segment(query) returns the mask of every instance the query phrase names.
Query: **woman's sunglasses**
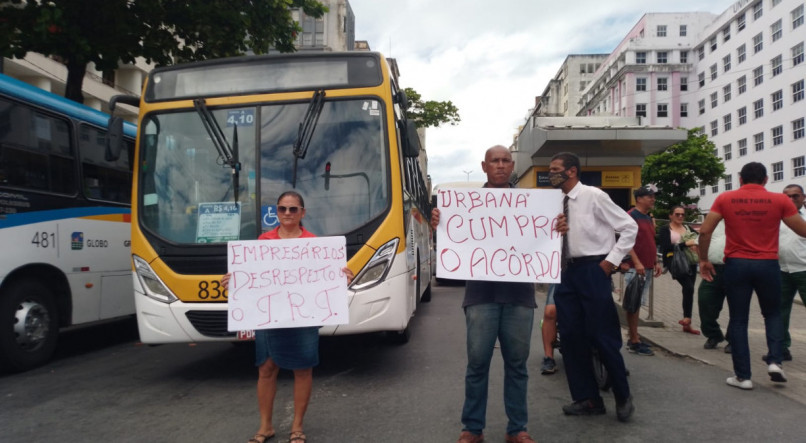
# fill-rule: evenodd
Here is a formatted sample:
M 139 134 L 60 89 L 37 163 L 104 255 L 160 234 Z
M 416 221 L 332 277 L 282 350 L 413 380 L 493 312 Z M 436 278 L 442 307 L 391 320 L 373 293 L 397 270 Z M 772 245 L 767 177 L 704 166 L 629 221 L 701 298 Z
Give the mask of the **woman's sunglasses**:
M 287 207 L 285 206 L 277 206 L 278 213 L 285 213 L 287 212 L 293 214 L 297 214 L 301 208 L 302 207 L 294 206 Z

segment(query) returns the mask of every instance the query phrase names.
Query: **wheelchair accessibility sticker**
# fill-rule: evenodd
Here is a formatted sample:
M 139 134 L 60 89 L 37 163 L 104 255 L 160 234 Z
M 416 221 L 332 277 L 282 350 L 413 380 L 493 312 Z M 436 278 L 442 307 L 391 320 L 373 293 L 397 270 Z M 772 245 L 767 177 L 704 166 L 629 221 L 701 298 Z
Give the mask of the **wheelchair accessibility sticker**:
M 279 225 L 279 219 L 277 216 L 277 210 L 276 205 L 266 205 L 261 207 L 262 221 L 262 225 L 264 230 L 273 228 Z

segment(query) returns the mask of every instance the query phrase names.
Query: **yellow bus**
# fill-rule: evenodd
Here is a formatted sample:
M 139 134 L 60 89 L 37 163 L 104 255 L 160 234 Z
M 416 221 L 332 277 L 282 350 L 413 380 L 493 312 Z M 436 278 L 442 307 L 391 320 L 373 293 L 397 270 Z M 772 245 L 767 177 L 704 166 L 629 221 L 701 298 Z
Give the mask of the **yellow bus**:
M 275 202 L 282 192 L 293 188 L 305 198 L 307 213 L 303 225 L 318 236 L 346 236 L 349 266 L 357 276 L 349 287 L 350 324 L 322 327 L 322 336 L 386 331 L 398 341 L 408 342 L 410 321 L 420 303 L 430 300 L 431 265 L 430 200 L 417 159 L 422 149 L 414 126 L 405 119 L 406 98 L 386 59 L 378 53 L 356 52 L 253 56 L 222 59 L 154 69 L 147 77 L 141 99 L 120 98 L 119 102 L 139 105 L 132 202 L 132 254 L 136 311 L 141 341 L 150 343 L 248 339 L 251 331 L 227 332 L 227 292 L 218 281 L 227 270 L 226 247 L 228 240 L 253 239 L 278 224 Z M 119 125 L 112 121 L 109 129 L 115 134 Z M 116 156 L 114 145 L 108 155 Z

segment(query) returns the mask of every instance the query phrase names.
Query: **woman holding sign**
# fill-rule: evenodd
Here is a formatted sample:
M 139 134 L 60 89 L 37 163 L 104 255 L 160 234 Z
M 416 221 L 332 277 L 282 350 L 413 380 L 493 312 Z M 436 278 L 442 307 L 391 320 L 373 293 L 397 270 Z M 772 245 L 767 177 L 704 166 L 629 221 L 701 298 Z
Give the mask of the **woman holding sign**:
M 258 432 L 247 442 L 252 443 L 263 443 L 275 436 L 275 432 L 272 422 L 273 404 L 277 388 L 277 379 L 280 368 L 293 370 L 294 376 L 294 414 L 289 443 L 302 443 L 307 440 L 303 430 L 303 419 L 308 406 L 312 389 L 312 370 L 319 362 L 318 348 L 319 338 L 319 327 L 306 327 L 255 330 L 256 365 L 260 368 L 257 390 L 261 422 Z M 290 239 L 295 238 L 316 237 L 304 228 L 301 222 L 305 215 L 304 201 L 301 195 L 293 191 L 287 191 L 280 195 L 277 204 L 277 210 L 280 226 L 259 236 L 258 240 Z M 342 270 L 346 274 L 349 285 L 353 278 L 353 272 L 347 267 Z M 220 282 L 227 288 L 231 274 L 225 274 Z

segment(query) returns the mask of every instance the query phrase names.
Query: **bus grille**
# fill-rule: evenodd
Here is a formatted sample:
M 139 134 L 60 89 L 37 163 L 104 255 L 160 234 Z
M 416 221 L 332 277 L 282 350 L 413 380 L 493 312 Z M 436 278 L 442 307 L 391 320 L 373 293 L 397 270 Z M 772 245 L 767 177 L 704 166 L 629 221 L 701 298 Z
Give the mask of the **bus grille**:
M 204 336 L 221 338 L 228 337 L 235 337 L 236 332 L 227 331 L 227 324 L 228 322 L 226 310 L 216 311 L 191 311 L 186 312 L 186 316 L 195 329 Z

